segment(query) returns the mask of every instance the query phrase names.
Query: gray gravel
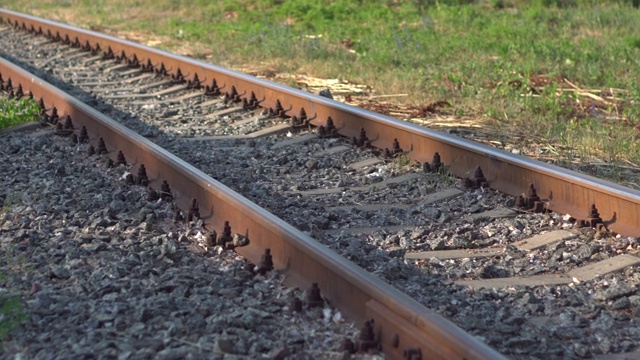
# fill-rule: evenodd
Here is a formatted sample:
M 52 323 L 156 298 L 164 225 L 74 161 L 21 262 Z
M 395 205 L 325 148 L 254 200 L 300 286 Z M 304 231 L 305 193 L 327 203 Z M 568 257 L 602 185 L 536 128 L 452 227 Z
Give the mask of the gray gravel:
M 120 101 L 101 102 L 81 91 L 71 89 L 79 96 L 130 127 L 137 130 L 287 221 L 354 262 L 452 320 L 496 349 L 514 358 L 589 358 L 610 353 L 632 352 L 640 347 L 640 328 L 638 314 L 640 276 L 637 267 L 631 267 L 620 273 L 602 276 L 593 280 L 566 285 L 473 290 L 454 284 L 455 280 L 561 273 L 620 254 L 637 254 L 639 240 L 588 229 L 577 230 L 577 237 L 530 252 L 521 251 L 511 245 L 515 241 L 552 230 L 572 228 L 564 214 L 540 214 L 520 213 L 508 218 L 469 220 L 464 215 L 512 206 L 513 199 L 489 190 L 466 190 L 462 195 L 428 205 L 421 205 L 420 201 L 429 195 L 459 185 L 459 181 L 440 174 L 424 174 L 418 179 L 377 190 L 355 191 L 350 187 L 371 185 L 406 173 L 421 173 L 419 166 L 392 161 L 358 170 L 346 170 L 345 165 L 377 155 L 370 150 L 351 149 L 334 155 L 317 156 L 317 152 L 349 142 L 341 139 L 317 140 L 285 147 L 275 146 L 287 136 L 253 140 L 230 140 L 222 142 L 196 142 L 184 140 L 179 137 L 204 135 L 208 132 L 163 131 L 163 122 L 155 121 L 166 116 L 187 116 L 200 99 L 170 105 L 136 106 Z M 504 248 L 504 255 L 484 258 L 449 260 L 404 260 L 404 252 L 485 247 Z M 387 203 L 408 204 L 406 208 L 371 211 L 336 209 L 332 207 Z M 326 233 L 330 230 L 372 226 L 377 227 L 402 226 L 400 230 L 377 230 L 370 234 Z M 336 187 L 345 189 L 340 193 L 311 197 L 299 196 L 298 191 Z M 13 43 L 12 57 L 34 61 L 25 46 Z M 61 60 L 47 65 L 46 69 L 57 76 L 71 66 Z M 218 121 L 217 132 L 228 133 L 234 131 L 226 121 Z M 53 45 L 47 57 L 58 52 Z
M 262 277 L 247 270 L 247 263 L 233 252 L 207 246 L 205 229 L 197 224 L 176 224 L 171 221 L 171 205 L 163 202 L 147 202 L 144 188 L 126 186 L 121 175 L 127 170 L 122 167 L 106 170 L 103 159 L 96 157 L 87 158 L 83 147 L 68 146 L 68 139 L 58 138 L 47 131 L 39 135 L 11 134 L 0 137 L 0 198 L 4 204 L 0 213 L 0 295 L 3 299 L 18 298 L 26 319 L 2 341 L 2 357 L 20 359 L 82 358 L 91 357 L 127 359 L 282 358 L 349 358 L 341 350 L 345 339 L 357 339 L 357 330 L 353 324 L 344 321 L 340 313 L 326 306 L 294 312 L 291 305 L 294 298 L 305 299 L 303 291 L 282 287 L 283 277 L 273 270 Z M 18 149 L 14 154 L 5 153 L 8 148 Z

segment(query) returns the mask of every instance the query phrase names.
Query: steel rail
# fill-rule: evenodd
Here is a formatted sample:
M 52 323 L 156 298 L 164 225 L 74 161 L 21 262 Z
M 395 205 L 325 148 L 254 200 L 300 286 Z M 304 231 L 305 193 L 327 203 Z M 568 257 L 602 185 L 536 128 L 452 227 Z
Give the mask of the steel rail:
M 330 116 L 343 136 L 358 137 L 361 128 L 365 130 L 373 146 L 383 149 L 391 148 L 395 138 L 412 158 L 423 163 L 430 161 L 434 153 L 438 152 L 450 173 L 462 177 L 472 177 L 476 167 L 481 167 L 490 187 L 511 195 L 519 195 L 527 191 L 531 183 L 535 186 L 547 209 L 572 216 L 578 219 L 588 219 L 591 204 L 595 204 L 601 216 L 608 228 L 620 234 L 630 236 L 640 236 L 640 191 L 621 186 L 610 182 L 537 161 L 404 122 L 379 114 L 264 80 L 209 64 L 91 31 L 73 27 L 6 10 L 0 9 L 0 18 L 16 26 L 48 32 L 83 44 L 87 42 L 102 49 L 110 49 L 116 54 L 125 54 L 130 58 L 135 54 L 141 64 L 148 60 L 157 67 L 163 65 L 175 73 L 179 70 L 184 74 L 193 77 L 197 74 L 199 79 L 215 80 L 227 89 L 234 86 L 240 94 L 254 93 L 258 99 L 265 99 L 262 106 L 274 108 L 277 100 L 293 116 L 303 109 L 314 118 L 313 125 L 324 125 Z
M 216 81 L 227 90 L 234 86 L 237 92 L 246 96 L 252 92 L 260 99 L 265 99 L 261 106 L 274 108 L 278 100 L 289 115 L 297 115 L 302 109 L 314 119 L 310 122 L 315 125 L 325 125 L 330 116 L 341 134 L 348 137 L 358 137 L 363 128 L 372 145 L 381 149 L 392 148 L 395 138 L 411 158 L 423 163 L 430 161 L 435 152 L 439 153 L 449 173 L 462 177 L 472 177 L 477 167 L 481 167 L 490 187 L 511 195 L 520 195 L 526 192 L 530 185 L 534 185 L 547 210 L 570 215 L 577 219 L 589 219 L 591 204 L 595 205 L 606 226 L 611 230 L 626 236 L 640 236 L 640 191 L 586 175 L 455 137 L 366 110 L 344 104 L 322 97 L 199 61 L 102 34 L 6 10 L 0 8 L 0 19 L 19 27 L 55 34 L 81 44 L 88 42 L 93 46 L 99 45 L 102 50 L 110 49 L 116 54 L 124 54 L 131 59 L 134 54 L 140 63 L 151 62 L 156 68 L 162 65 L 175 74 L 179 70 L 187 76 Z
M 144 165 L 152 187 L 159 188 L 163 179 L 169 183 L 177 205 L 186 210 L 192 199 L 197 199 L 202 217 L 209 229 L 220 230 L 227 221 L 234 232 L 246 235 L 250 242 L 249 246 L 235 249 L 254 264 L 258 264 L 265 249 L 270 248 L 275 267 L 286 274 L 289 284 L 305 287 L 312 283 L 318 283 L 323 295 L 348 316 L 357 321 L 374 320 L 374 329 L 379 338 L 382 350 L 392 358 L 399 358 L 417 351 L 430 359 L 500 359 L 504 357 L 458 327 L 362 269 L 270 213 L 159 146 L 41 79 L 0 57 L 0 73 L 5 81 L 10 79 L 14 87 L 21 85 L 25 94 L 30 93 L 50 108 L 55 106 L 60 117 L 71 116 L 75 131 L 86 126 L 92 143 L 96 144 L 99 138 L 104 139 L 110 158 L 121 150 L 128 164 L 133 164 L 131 171 Z

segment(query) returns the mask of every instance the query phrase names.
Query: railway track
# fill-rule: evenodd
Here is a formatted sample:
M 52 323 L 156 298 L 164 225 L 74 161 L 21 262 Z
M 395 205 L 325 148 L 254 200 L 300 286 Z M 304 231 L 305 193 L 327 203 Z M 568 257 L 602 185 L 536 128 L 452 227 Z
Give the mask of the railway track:
M 5 61 L 2 66 L 3 89 L 14 96 L 31 92 L 36 99 L 42 98 L 50 121 L 61 135 L 74 132 L 76 145 L 86 141 L 80 129 L 85 127 L 94 152 L 102 152 L 97 140 L 103 137 L 110 160 L 130 173 L 128 182 L 152 186 L 157 197 L 165 179 L 179 208 L 175 219 L 202 219 L 208 229 L 223 233 L 221 245 L 232 247 L 233 235 L 223 230 L 227 221 L 238 241 L 250 243 L 235 250 L 259 266 L 266 248 L 270 248 L 274 267 L 286 274 L 290 282 L 305 288 L 315 282 L 330 301 L 361 324 L 373 318 L 374 342 L 391 358 L 497 358 L 501 356 L 476 338 L 510 356 L 584 356 L 633 351 L 639 339 L 624 323 L 635 318 L 637 241 L 608 232 L 637 237 L 638 192 L 633 190 L 410 125 L 292 89 L 124 41 L 6 11 L 0 12 L 6 26 L 3 30 L 4 57 L 46 76 L 78 99 L 70 98 Z M 586 345 L 605 336 L 587 324 L 610 324 L 606 330 L 629 344 L 623 345 L 607 336 L 604 345 Z M 408 297 L 327 249 L 328 247 L 412 297 Z M 424 307 L 421 303 L 454 320 L 474 337 Z M 563 332 L 575 324 L 578 335 L 563 336 Z M 236 196 L 228 187 L 247 197 Z M 576 321 L 576 312 L 586 320 Z M 507 303 L 513 310 L 501 310 Z M 139 170 L 144 163 L 146 176 Z

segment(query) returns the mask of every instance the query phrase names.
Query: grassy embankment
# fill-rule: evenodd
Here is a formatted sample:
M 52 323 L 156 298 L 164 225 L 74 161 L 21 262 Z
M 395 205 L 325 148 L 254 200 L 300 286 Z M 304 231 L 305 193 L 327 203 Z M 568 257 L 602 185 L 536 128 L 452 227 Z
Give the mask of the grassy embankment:
M 628 168 L 635 169 L 640 162 L 640 146 L 636 140 L 640 126 L 640 26 L 640 12 L 633 1 L 521 0 L 465 1 L 461 0 L 367 1 L 256 0 L 186 1 L 173 0 L 39 1 L 5 1 L 5 7 L 129 37 L 162 48 L 187 54 L 232 68 L 255 69 L 257 74 L 300 73 L 322 78 L 337 78 L 371 86 L 377 95 L 409 94 L 387 99 L 413 107 L 424 117 L 462 118 L 474 120 L 490 133 L 493 141 L 516 148 L 524 154 L 554 162 L 583 165 L 608 163 L 601 176 L 621 180 Z

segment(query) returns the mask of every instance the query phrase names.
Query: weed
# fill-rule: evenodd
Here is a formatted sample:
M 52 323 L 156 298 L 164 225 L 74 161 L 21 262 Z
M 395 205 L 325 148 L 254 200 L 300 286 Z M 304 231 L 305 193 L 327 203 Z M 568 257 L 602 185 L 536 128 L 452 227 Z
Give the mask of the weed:
M 0 209 L 0 218 L 1 218 L 6 214 L 7 214 L 12 205 L 19 201 L 19 194 L 13 193 L 15 192 L 11 192 L 7 194 L 6 195 L 6 196 L 3 203 L 1 208 Z
M 405 154 L 400 154 L 396 159 L 395 163 L 398 170 L 402 170 L 408 167 L 412 164 L 413 160 L 408 156 Z
M 33 121 L 37 121 L 40 117 L 40 108 L 35 100 L 26 98 L 17 100 L 18 99 L 10 99 L 0 98 L 0 129 L 3 129 L 23 123 Z
M 0 343 L 4 340 L 11 330 L 24 321 L 28 319 L 28 315 L 27 315 L 19 297 L 15 296 L 0 295 Z

